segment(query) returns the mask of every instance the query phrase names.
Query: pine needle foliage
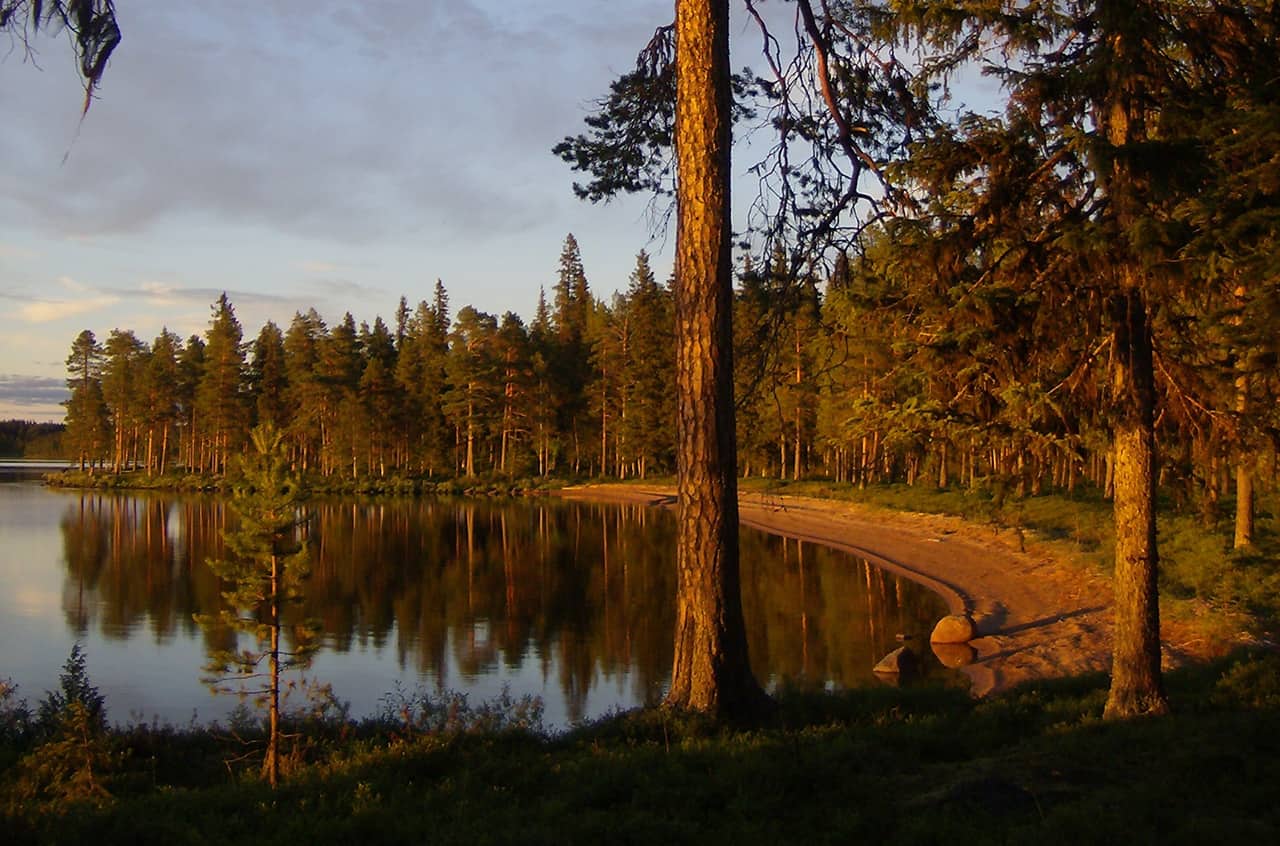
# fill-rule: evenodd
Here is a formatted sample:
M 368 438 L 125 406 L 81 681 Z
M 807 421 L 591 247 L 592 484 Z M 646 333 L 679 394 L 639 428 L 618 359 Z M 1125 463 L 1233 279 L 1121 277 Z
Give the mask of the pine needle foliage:
M 32 50 L 29 40 L 36 30 L 66 30 L 73 40 L 79 61 L 79 69 L 84 81 L 85 93 L 83 112 L 87 112 L 112 54 L 123 38 L 116 20 L 113 0 L 0 0 L 0 32 L 8 31 L 16 33 L 28 51 Z
M 286 606 L 297 602 L 309 570 L 309 553 L 301 531 L 306 520 L 300 508 L 306 491 L 289 466 L 283 433 L 270 424 L 261 424 L 251 432 L 251 449 L 240 461 L 241 477 L 233 487 L 232 506 L 240 518 L 239 527 L 225 532 L 227 558 L 209 561 L 210 569 L 223 580 L 225 608 L 217 615 L 197 615 L 197 621 L 210 633 L 231 635 L 229 647 L 210 650 L 206 682 L 215 692 L 233 692 L 268 710 L 270 727 L 264 772 L 274 787 L 277 777 L 282 672 L 307 669 L 318 646 L 316 625 L 296 618 L 286 623 L 282 615 Z M 287 631 L 289 644 L 286 649 L 281 636 Z

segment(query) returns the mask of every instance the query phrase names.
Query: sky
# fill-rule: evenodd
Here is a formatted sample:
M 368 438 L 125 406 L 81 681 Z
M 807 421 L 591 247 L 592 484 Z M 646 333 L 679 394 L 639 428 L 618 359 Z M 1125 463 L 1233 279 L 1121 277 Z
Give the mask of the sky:
M 612 79 L 629 70 L 657 27 L 672 22 L 673 0 L 216 0 L 115 0 L 122 37 L 88 116 L 81 120 L 82 90 L 67 33 L 40 35 L 30 56 L 18 40 L 0 34 L 0 382 L 0 419 L 62 420 L 68 349 L 84 328 L 104 342 L 112 329 L 130 330 L 148 343 L 166 328 L 185 338 L 208 329 L 212 304 L 226 291 L 249 341 L 269 319 L 286 329 L 295 312 L 315 307 L 331 326 L 350 311 L 357 323 L 392 317 L 402 294 L 413 307 L 443 281 L 454 313 L 463 306 L 532 318 L 540 288 L 552 288 L 566 234 L 576 235 L 592 292 L 606 298 L 627 287 L 638 250 L 647 249 L 659 279 L 670 274 L 675 233 L 655 229 L 649 196 L 626 197 L 601 206 L 579 201 L 571 191 L 575 174 L 549 150 L 566 135 L 575 134 Z M 760 34 L 739 3 L 731 3 L 732 66 L 763 69 Z M 756 186 L 750 140 L 735 139 L 735 217 L 739 230 Z M 776 35 L 794 27 L 795 4 L 756 0 Z
M 672 0 L 363 0 L 116 0 L 123 37 L 86 119 L 80 120 L 82 93 L 67 35 L 39 37 L 34 57 L 0 35 L 0 413 L 0 419 L 61 420 L 69 345 L 83 328 L 105 340 L 112 328 L 130 329 L 148 343 L 165 327 L 184 337 L 207 330 L 213 301 L 225 290 L 249 340 L 269 318 L 286 328 L 295 311 L 315 307 L 331 326 L 349 310 L 357 321 L 392 320 L 401 294 L 413 304 L 430 297 L 438 277 L 449 291 L 451 306 L 532 316 L 541 285 L 551 289 L 566 233 L 577 236 L 591 289 L 600 296 L 625 289 L 639 249 L 648 249 L 661 276 L 670 270 L 673 236 L 653 233 L 645 197 L 594 206 L 576 199 L 570 188 L 574 175 L 549 149 L 565 135 L 578 132 L 592 102 L 616 75 L 629 69 L 656 27 L 672 20 Z

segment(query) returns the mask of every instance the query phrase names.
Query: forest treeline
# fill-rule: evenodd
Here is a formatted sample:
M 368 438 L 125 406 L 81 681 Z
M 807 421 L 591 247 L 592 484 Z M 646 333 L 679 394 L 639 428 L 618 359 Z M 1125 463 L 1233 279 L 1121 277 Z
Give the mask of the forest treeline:
M 226 295 L 217 300 L 207 333 L 184 340 L 166 331 L 148 344 L 128 330 L 115 329 L 101 345 L 87 329 L 74 341 L 69 359 L 66 444 L 73 458 L 115 471 L 223 473 L 255 423 L 270 421 L 285 431 L 298 469 L 319 475 L 469 477 L 481 474 L 640 477 L 674 470 L 674 331 L 671 287 L 657 281 L 642 251 L 626 290 L 607 300 L 592 294 L 573 235 L 566 238 L 551 299 L 542 295 L 532 323 L 509 311 L 499 318 L 466 305 L 452 315 L 444 284 L 412 310 L 403 297 L 392 321 L 357 325 L 349 313 L 330 327 L 315 310 L 296 314 L 285 330 L 269 322 L 248 342 Z M 1003 495 L 1071 491 L 1084 482 L 1109 492 L 1113 463 L 1108 433 L 1107 328 L 1095 311 L 1042 303 L 1040 292 L 990 284 L 941 290 L 925 270 L 941 248 L 880 231 L 858 255 L 841 255 L 829 273 L 791 273 L 784 252 L 742 261 L 736 293 L 736 380 L 741 471 L 744 475 L 993 488 Z M 1274 487 L 1277 430 L 1275 332 L 1265 331 L 1267 299 L 1236 290 L 1206 288 L 1153 319 L 1165 412 L 1159 420 L 1161 485 L 1174 502 L 1212 514 L 1244 478 Z
M 68 360 L 67 448 L 80 464 L 159 475 L 176 466 L 193 473 L 220 474 L 243 448 L 251 427 L 268 421 L 287 433 L 290 453 L 299 471 L 327 476 L 411 474 L 432 477 L 471 477 L 494 472 L 516 476 L 642 475 L 672 471 L 674 397 L 669 388 L 674 359 L 674 333 L 670 287 L 658 283 L 643 252 L 638 256 L 628 289 L 608 302 L 591 294 L 575 238 L 567 236 L 550 303 L 543 292 L 531 324 L 509 311 L 498 317 L 465 305 L 453 315 L 443 283 L 413 309 L 403 296 L 390 325 L 380 317 L 358 326 L 349 312 L 331 327 L 314 309 L 296 315 L 284 330 L 271 321 L 248 341 L 225 293 L 213 306 L 208 332 L 184 340 L 167 330 L 148 344 L 128 330 L 114 329 L 102 344 L 88 329 L 75 338 Z
M 9 458 L 40 458 L 49 459 L 61 457 L 63 450 L 60 438 L 65 427 L 60 423 L 38 422 L 16 419 L 0 420 L 0 457 Z

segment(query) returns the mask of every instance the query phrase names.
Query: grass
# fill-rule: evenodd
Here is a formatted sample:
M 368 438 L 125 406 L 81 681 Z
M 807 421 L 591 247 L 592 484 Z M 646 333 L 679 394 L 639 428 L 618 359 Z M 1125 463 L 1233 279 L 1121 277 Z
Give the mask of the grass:
M 494 474 L 473 478 L 447 478 L 435 479 L 397 474 L 382 476 L 362 475 L 356 478 L 339 474 L 324 476 L 312 473 L 305 477 L 309 492 L 318 495 L 403 496 L 506 496 L 537 494 L 565 486 L 567 482 L 561 479 L 534 477 L 516 477 Z M 54 487 L 84 489 L 162 491 L 178 493 L 229 492 L 234 482 L 232 477 L 171 471 L 163 474 L 149 475 L 137 470 L 120 473 L 80 471 L 72 469 L 46 475 L 45 483 Z
M 977 703 L 952 690 L 875 689 L 838 695 L 792 691 L 781 695 L 776 713 L 758 726 L 730 729 L 703 718 L 654 709 L 619 715 L 554 737 L 511 725 L 415 727 L 393 721 L 314 725 L 285 785 L 272 793 L 247 765 L 224 764 L 240 747 L 210 731 L 145 728 L 124 729 L 108 736 L 116 768 L 101 777 L 111 797 L 95 802 L 13 801 L 22 772 L 16 764 L 0 774 L 0 804 L 8 843 L 556 843 L 923 843 L 955 840 L 968 843 L 1272 842 L 1280 832 L 1280 807 L 1273 795 L 1280 778 L 1280 656 L 1242 655 L 1168 676 L 1175 716 L 1122 722 L 1101 720 L 1106 680 L 1094 677 L 1032 685 Z

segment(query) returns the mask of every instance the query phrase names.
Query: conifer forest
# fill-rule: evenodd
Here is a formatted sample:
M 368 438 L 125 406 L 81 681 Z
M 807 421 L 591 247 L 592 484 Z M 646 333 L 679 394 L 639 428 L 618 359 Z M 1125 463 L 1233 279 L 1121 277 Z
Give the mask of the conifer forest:
M 226 296 L 214 303 L 208 332 L 184 340 L 166 331 L 148 343 L 127 329 L 112 329 L 103 343 L 88 329 L 74 340 L 68 360 L 67 447 L 72 459 L 112 471 L 222 473 L 260 421 L 285 430 L 296 467 L 319 476 L 468 478 L 479 475 L 639 478 L 673 473 L 674 333 L 670 286 L 656 280 L 642 251 L 625 291 L 607 301 L 592 294 L 573 235 L 565 240 L 557 282 L 529 323 L 510 311 L 499 317 L 465 306 L 451 313 L 447 288 L 437 282 L 434 298 L 411 307 L 403 298 L 390 321 L 357 324 L 349 313 L 330 325 L 313 310 L 247 336 Z M 788 278 L 785 254 L 742 258 L 735 299 L 735 378 L 741 474 L 786 479 L 823 478 L 854 483 L 986 487 L 1011 495 L 1112 486 L 1106 329 L 1095 314 L 1073 314 L 1074 302 L 1047 309 L 1044 293 L 1007 285 L 939 290 L 918 265 L 936 258 L 880 234 L 861 255 L 841 256 L 831 273 Z M 1211 513 L 1241 485 L 1275 487 L 1278 425 L 1274 289 L 1205 285 L 1193 300 L 1173 304 L 1153 321 L 1164 410 L 1159 421 L 1162 490 L 1177 504 Z

